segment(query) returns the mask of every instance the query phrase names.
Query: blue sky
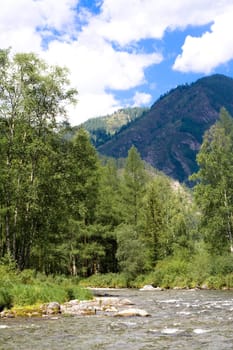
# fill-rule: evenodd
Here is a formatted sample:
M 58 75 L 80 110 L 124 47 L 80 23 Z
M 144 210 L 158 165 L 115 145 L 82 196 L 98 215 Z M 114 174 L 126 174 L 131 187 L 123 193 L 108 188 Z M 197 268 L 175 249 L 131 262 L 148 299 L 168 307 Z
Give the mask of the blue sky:
M 69 68 L 71 85 L 79 90 L 79 101 L 76 106 L 68 108 L 69 119 L 72 125 L 77 125 L 90 118 L 111 113 L 120 108 L 131 106 L 150 106 L 163 94 L 180 84 L 191 83 L 201 77 L 216 73 L 220 73 L 233 77 L 233 0 L 86 0 L 9 0 L 1 3 L 0 24 L 0 48 L 12 47 L 13 52 L 35 52 L 50 64 L 58 64 Z

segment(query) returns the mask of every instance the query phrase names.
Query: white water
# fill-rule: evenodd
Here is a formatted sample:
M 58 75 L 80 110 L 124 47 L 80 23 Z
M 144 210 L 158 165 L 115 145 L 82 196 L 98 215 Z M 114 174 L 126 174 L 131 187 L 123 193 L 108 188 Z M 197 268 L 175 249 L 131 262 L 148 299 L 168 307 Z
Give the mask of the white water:
M 193 349 L 198 350 L 202 349 L 217 350 L 233 349 L 233 291 L 160 291 L 112 290 L 98 293 L 127 298 L 133 301 L 136 307 L 144 309 L 150 313 L 151 317 L 142 318 L 138 317 L 122 318 L 101 315 L 89 316 L 61 317 L 50 319 L 0 319 L 0 350 L 6 350 L 101 350 L 149 350 L 156 349 L 160 350 L 167 349 L 177 350 L 181 349 L 185 350 Z

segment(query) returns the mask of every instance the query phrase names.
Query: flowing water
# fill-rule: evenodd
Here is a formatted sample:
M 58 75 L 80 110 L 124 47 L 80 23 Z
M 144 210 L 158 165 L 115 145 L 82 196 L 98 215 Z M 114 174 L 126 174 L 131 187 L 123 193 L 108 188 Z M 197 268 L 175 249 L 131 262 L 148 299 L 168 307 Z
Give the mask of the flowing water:
M 161 291 L 143 291 L 127 290 L 118 290 L 98 291 L 102 295 L 106 294 L 129 299 L 135 303 L 135 307 L 144 309 L 150 313 L 151 317 L 140 317 L 120 318 L 109 316 L 98 315 L 93 316 L 55 317 L 51 319 L 39 319 L 35 318 L 25 319 L 0 319 L 0 350 L 7 350 L 77 350 L 119 350 L 180 349 L 209 349 L 214 350 L 233 349 L 233 291 L 179 291 L 175 290 Z

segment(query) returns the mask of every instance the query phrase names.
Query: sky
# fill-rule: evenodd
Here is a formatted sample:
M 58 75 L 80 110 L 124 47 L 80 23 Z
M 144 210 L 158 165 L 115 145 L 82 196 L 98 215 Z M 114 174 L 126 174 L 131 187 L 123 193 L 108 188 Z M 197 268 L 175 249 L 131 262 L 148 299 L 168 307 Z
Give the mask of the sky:
M 233 77 L 233 0 L 91 0 L 2 0 L 1 4 L 0 19 L 0 49 L 12 47 L 12 52 L 34 52 L 50 64 L 68 67 L 71 86 L 78 89 L 78 104 L 67 109 L 71 125 L 78 125 L 88 119 L 112 113 L 121 108 L 139 106 L 151 106 L 159 97 L 178 85 L 194 82 L 201 77 L 217 73 Z

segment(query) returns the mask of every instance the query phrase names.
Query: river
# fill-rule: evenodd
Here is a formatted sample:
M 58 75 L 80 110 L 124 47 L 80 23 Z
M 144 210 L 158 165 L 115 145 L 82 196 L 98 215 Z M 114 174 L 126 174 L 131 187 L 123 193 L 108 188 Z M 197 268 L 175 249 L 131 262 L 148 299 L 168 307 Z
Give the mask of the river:
M 0 350 L 7 350 L 104 350 L 121 350 L 182 349 L 204 349 L 216 350 L 233 349 L 233 291 L 191 291 L 187 290 L 145 291 L 123 289 L 125 290 L 114 290 L 98 291 L 99 294 L 105 294 L 129 299 L 135 303 L 135 307 L 143 309 L 150 313 L 152 317 L 139 317 L 121 318 L 110 316 L 97 315 L 93 316 L 55 317 L 48 319 L 33 318 L 23 319 L 0 319 Z

